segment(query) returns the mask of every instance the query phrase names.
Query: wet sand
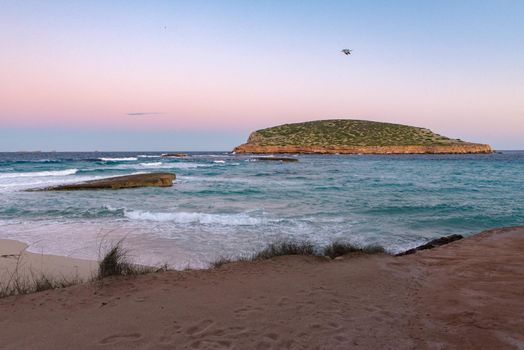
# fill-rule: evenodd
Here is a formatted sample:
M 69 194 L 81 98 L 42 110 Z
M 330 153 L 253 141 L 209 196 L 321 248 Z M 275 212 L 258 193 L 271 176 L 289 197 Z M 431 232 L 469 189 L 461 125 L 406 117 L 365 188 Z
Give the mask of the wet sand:
M 101 284 L 87 284 L 0 300 L 0 349 L 324 349 L 524 349 L 524 227 L 488 231 L 438 248 L 400 257 L 386 255 L 354 256 L 338 260 L 309 257 L 289 256 L 251 263 L 233 263 L 214 270 L 154 273 L 133 278 L 108 279 Z
M 28 248 L 27 244 L 14 240 L 0 239 L 0 283 L 4 284 L 12 278 L 15 273 L 23 279 L 37 277 L 42 275 L 51 276 L 57 278 L 74 279 L 76 278 L 86 280 L 90 278 L 96 272 L 98 265 L 97 261 L 92 261 L 67 257 L 43 254 L 33 253 L 26 250 Z

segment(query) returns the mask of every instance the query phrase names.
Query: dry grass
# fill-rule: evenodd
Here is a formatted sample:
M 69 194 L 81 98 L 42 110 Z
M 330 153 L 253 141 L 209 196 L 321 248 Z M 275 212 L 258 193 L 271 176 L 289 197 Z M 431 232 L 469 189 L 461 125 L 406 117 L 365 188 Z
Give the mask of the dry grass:
M 282 240 L 268 245 L 267 247 L 260 251 L 248 256 L 230 257 L 221 256 L 211 263 L 209 267 L 218 268 L 229 263 L 243 261 L 253 261 L 270 259 L 278 256 L 295 255 L 307 256 L 326 257 L 333 259 L 336 257 L 354 253 L 359 254 L 375 254 L 386 253 L 383 247 L 377 245 L 359 246 L 348 243 L 337 241 L 323 248 L 319 249 L 312 243 L 308 241 L 296 241 Z
M 95 279 L 100 280 L 112 276 L 133 276 L 155 272 L 160 272 L 169 270 L 167 264 L 159 267 L 155 267 L 139 265 L 132 262 L 129 257 L 129 251 L 121 245 L 124 241 L 120 240 L 109 247 L 103 257 L 99 264 L 98 273 Z
M 278 241 L 267 246 L 266 248 L 252 256 L 251 260 L 261 260 L 268 259 L 279 256 L 290 255 L 296 255 L 311 256 L 316 255 L 315 251 L 314 246 L 311 242 L 307 241 Z
M 67 278 L 63 276 L 59 277 L 51 276 L 41 272 L 39 273 L 30 270 L 28 275 L 21 272 L 22 264 L 22 254 L 19 254 L 16 263 L 15 268 L 9 275 L 5 282 L 0 282 L 0 298 L 3 298 L 16 295 L 22 295 L 39 292 L 52 289 L 64 288 L 70 286 L 85 282 L 78 277 L 71 277 Z
M 323 255 L 329 257 L 333 259 L 337 257 L 342 256 L 349 254 L 355 253 L 366 254 L 373 254 L 386 253 L 383 247 L 376 245 L 360 246 L 345 242 L 336 241 L 325 247 L 323 251 Z
M 78 277 L 58 277 L 39 272 L 37 273 L 31 270 L 23 271 L 22 266 L 23 264 L 22 259 L 23 255 L 21 252 L 17 257 L 17 261 L 15 267 L 3 282 L 0 279 L 0 299 L 11 296 L 28 294 L 53 289 L 63 288 L 87 282 L 89 282 Z M 112 276 L 134 276 L 149 273 L 167 271 L 169 266 L 165 265 L 157 267 L 144 266 L 132 263 L 130 260 L 128 252 L 122 245 L 122 240 L 109 246 L 99 263 L 98 273 L 93 278 L 94 281 L 103 279 Z

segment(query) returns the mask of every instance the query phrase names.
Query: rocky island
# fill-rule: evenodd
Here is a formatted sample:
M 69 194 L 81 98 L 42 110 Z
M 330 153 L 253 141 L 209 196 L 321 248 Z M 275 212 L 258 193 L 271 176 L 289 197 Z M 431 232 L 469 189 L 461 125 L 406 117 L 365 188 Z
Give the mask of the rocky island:
M 330 153 L 353 154 L 454 154 L 479 153 L 493 153 L 492 149 L 489 145 L 466 142 L 459 139 L 453 139 L 435 133 L 428 129 L 398 124 L 359 120 L 334 119 L 336 120 L 323 120 L 289 124 L 285 124 L 256 131 L 249 136 L 247 143 L 238 146 L 234 149 L 234 153 L 251 153 L 255 154 L 276 153 L 315 153 L 326 154 Z

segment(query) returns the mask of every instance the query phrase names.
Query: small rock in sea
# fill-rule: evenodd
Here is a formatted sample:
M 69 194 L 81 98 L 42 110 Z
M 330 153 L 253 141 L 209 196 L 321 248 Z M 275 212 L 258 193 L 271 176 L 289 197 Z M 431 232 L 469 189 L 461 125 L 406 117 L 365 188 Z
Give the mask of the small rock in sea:
M 252 158 L 258 161 L 274 161 L 291 162 L 298 162 L 298 159 L 296 158 L 284 157 L 255 157 L 257 158 Z
M 182 153 L 169 153 L 165 154 L 162 154 L 162 157 L 171 158 L 181 158 L 188 157 L 188 154 Z

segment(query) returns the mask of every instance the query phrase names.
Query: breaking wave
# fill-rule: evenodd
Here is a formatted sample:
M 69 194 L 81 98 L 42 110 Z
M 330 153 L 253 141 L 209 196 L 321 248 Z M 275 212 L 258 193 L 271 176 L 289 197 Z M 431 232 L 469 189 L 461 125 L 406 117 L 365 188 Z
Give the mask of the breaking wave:
M 139 159 L 136 157 L 132 157 L 114 158 L 105 158 L 101 157 L 103 158 L 99 158 L 99 160 L 107 162 L 112 162 L 129 161 L 135 161 Z
M 140 163 L 139 165 L 143 167 L 152 168 L 157 167 L 161 167 L 163 163 L 161 162 L 151 162 L 149 163 Z
M 62 176 L 73 175 L 77 173 L 79 169 L 65 169 L 67 170 L 52 171 L 30 172 L 24 172 L 8 173 L 0 174 L 0 178 L 8 178 L 29 177 L 35 177 L 58 176 Z
M 125 211 L 124 215 L 128 218 L 134 220 L 165 222 L 173 222 L 181 224 L 189 224 L 194 223 L 206 225 L 221 225 L 228 226 L 251 225 L 258 225 L 264 221 L 260 218 L 255 218 L 243 213 L 237 214 L 214 214 L 194 212 L 178 212 L 174 213 L 158 212 L 152 212 L 137 210 L 132 211 Z

